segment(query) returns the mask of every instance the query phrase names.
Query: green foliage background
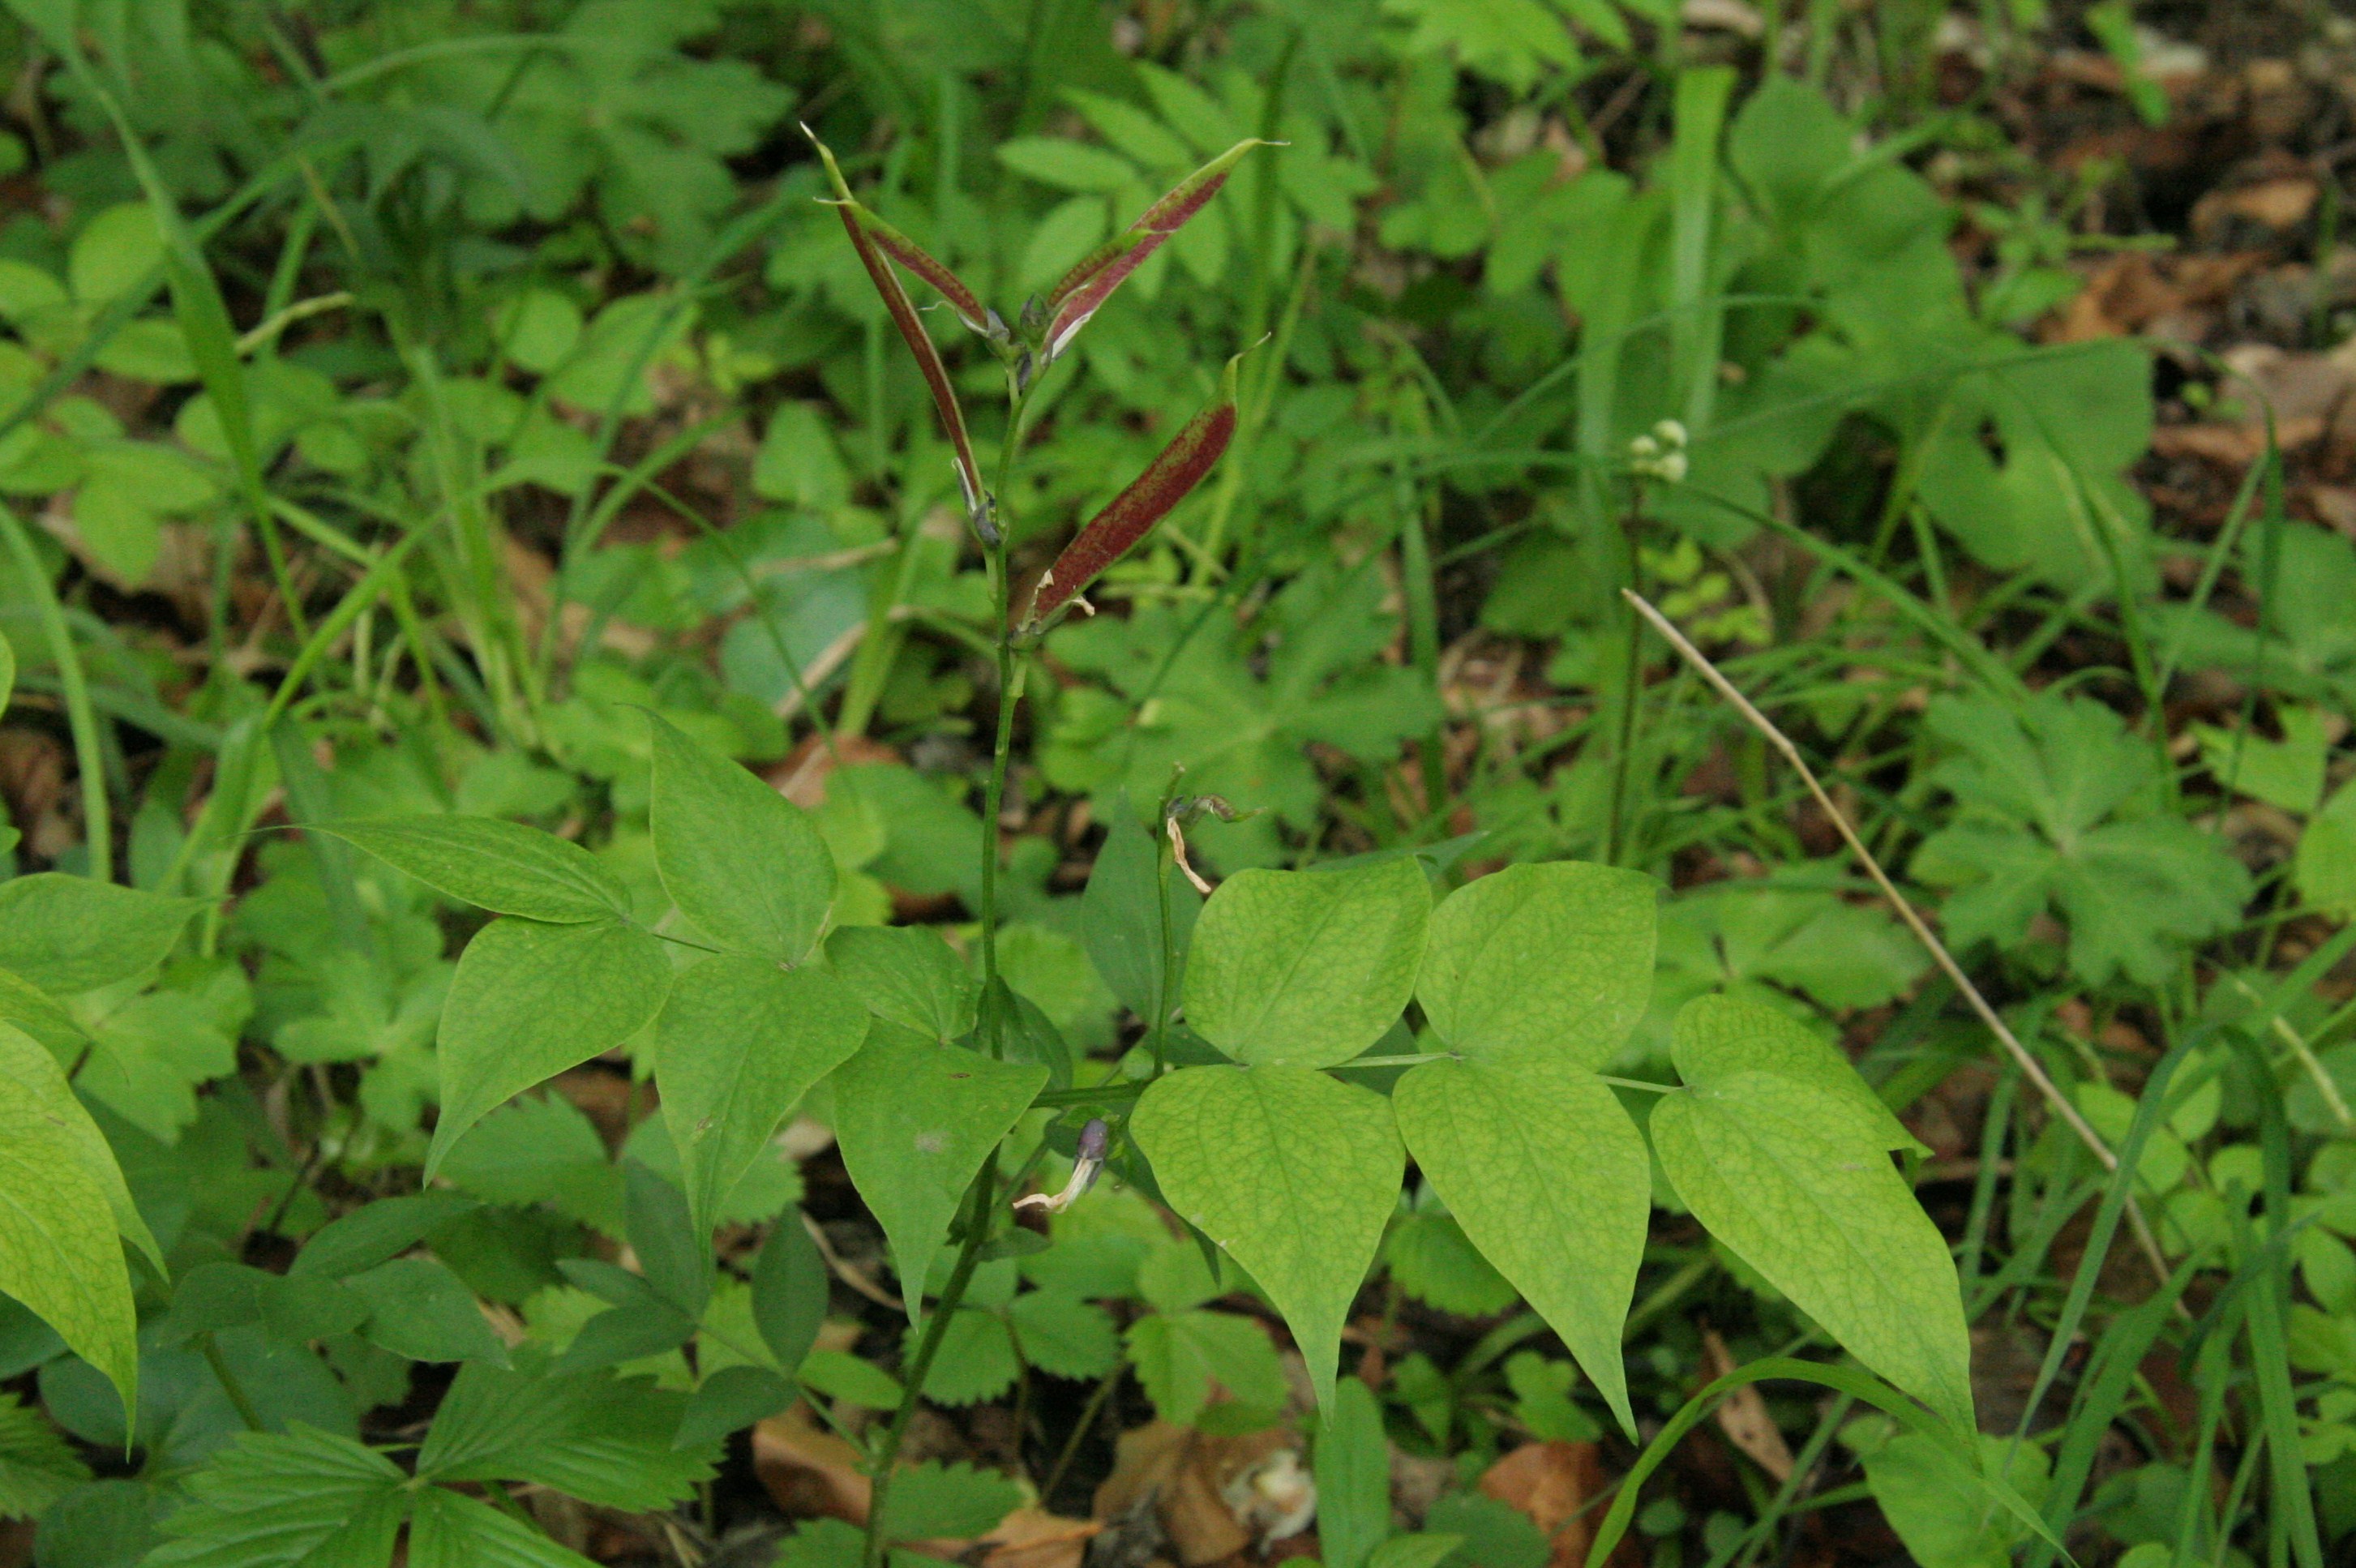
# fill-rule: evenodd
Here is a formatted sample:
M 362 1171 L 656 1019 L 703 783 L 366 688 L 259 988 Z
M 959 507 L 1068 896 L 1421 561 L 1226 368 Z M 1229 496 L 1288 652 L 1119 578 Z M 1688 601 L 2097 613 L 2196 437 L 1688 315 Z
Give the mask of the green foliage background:
M 2356 1056 L 2345 964 L 2356 939 L 2356 542 L 2287 514 L 2271 447 L 2212 533 L 2179 533 L 2132 481 L 2155 427 L 2152 356 L 2130 340 L 2038 344 L 2028 328 L 2075 293 L 2068 177 L 2026 165 L 1981 101 L 1934 102 L 1913 60 L 1924 6 L 1767 8 L 1763 44 L 1610 0 L 11 0 L 0 43 L 18 83 L 0 134 L 0 702 L 61 783 L 0 831 L 0 1188 L 40 1194 L 0 1234 L 0 1515 L 36 1519 L 41 1564 L 380 1563 L 571 1563 L 509 1490 L 539 1487 L 719 1546 L 771 1526 L 712 1500 L 731 1434 L 802 1395 L 856 1428 L 917 1391 L 941 1408 L 1076 1390 L 1015 1466 L 1053 1494 L 1103 1403 L 1218 1432 L 1268 1425 L 1291 1395 L 1268 1320 L 1313 1351 L 1352 1322 L 1410 1326 L 1374 1394 L 1313 1364 L 1333 1568 L 1535 1567 L 1545 1544 L 1463 1487 L 1405 1538 L 1363 1480 L 1391 1444 L 1478 1471 L 1505 1444 L 1657 1431 L 1703 1382 L 1708 1325 L 1746 1361 L 1844 1348 L 1953 1422 L 1971 1412 L 1942 1249 L 1973 1326 L 2029 1344 L 2044 1407 L 1971 1456 L 1896 1419 L 1777 1396 L 1774 1417 L 1926 1563 L 2050 1560 L 2051 1534 L 2136 1561 L 2320 1561 L 2356 1528 Z M 1260 147 L 1043 376 L 1002 520 L 1026 580 L 1241 366 L 1237 438 L 1210 480 L 1028 650 L 992 935 L 1016 1047 L 983 1065 L 958 1046 L 1000 1004 L 973 965 L 999 629 L 943 435 L 796 123 L 834 146 L 859 197 L 1012 314 L 1191 169 L 1249 137 Z M 1789 768 L 1627 615 L 1622 585 L 1658 601 L 1794 738 L 2057 1086 L 2043 1101 L 1844 856 Z M 948 1268 L 962 1193 L 1000 1143 L 1045 1191 L 1069 1168 L 1083 1090 L 1162 1069 L 1096 1194 L 970 1268 L 929 1369 L 902 1337 Z M 1746 1470 L 1740 1508 L 1655 1480 L 1621 1496 L 1656 1563 L 1754 1561 L 1826 1499 Z M 976 1534 L 1023 1495 L 995 1470 L 910 1468 L 880 1528 L 899 1542 Z M 863 1230 L 908 1319 L 835 1289 L 794 1204 Z M 945 310 L 926 312 L 986 454 L 1003 437 L 1001 369 Z M 1317 1192 L 1273 1220 L 1218 1187 L 1246 1101 L 1271 1133 L 1247 1163 Z M 1907 1122 L 1962 1083 L 1976 1145 L 1926 1165 Z M 695 1043 L 730 1030 L 790 1045 L 765 1071 L 693 1076 Z M 841 1139 L 823 1193 L 768 1135 L 796 1108 Z M 1172 794 L 1233 808 L 1188 815 L 1187 853 L 1227 894 L 1205 910 L 1160 838 Z M 1478 914 L 1571 860 L 1591 902 Z M 2056 27 L 2025 4 L 1985 9 L 1997 66 Z M 904 1119 L 938 1112 L 950 1172 L 900 1161 Z M 845 1526 L 810 1525 L 782 1560 L 846 1563 Z M 2020 1509 L 1957 1508 L 1958 1477 L 1997 1477 Z M 131 1300 L 80 1292 L 123 1240 Z M 2120 1155 L 2115 1175 L 2069 1133 L 2064 1104 Z M 2140 1369 L 2158 1355 L 2193 1395 L 2170 1405 Z M 1284 945 L 1360 920 L 1364 949 Z M 1528 1193 L 1569 1217 L 1533 1240 Z

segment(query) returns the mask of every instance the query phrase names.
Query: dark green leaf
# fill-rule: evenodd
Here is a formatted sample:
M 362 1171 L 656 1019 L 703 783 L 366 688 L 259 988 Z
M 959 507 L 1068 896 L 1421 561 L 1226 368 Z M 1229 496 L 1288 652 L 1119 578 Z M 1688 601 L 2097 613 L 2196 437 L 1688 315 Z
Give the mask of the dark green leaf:
M 802 1211 L 795 1207 L 779 1217 L 761 1251 L 751 1276 L 752 1309 L 755 1325 L 778 1367 L 791 1376 L 801 1365 L 815 1341 L 830 1304 L 831 1276 L 808 1230 Z

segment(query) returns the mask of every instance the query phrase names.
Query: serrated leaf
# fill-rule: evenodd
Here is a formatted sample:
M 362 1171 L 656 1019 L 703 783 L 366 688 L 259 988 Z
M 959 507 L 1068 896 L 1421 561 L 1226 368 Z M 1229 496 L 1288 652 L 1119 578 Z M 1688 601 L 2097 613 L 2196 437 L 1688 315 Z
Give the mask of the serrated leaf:
M 827 963 L 875 1016 L 943 1044 L 958 1040 L 974 1029 L 980 985 L 939 933 L 929 927 L 853 927 L 835 930 L 826 944 Z
M 513 1205 L 549 1204 L 561 1213 L 616 1238 L 623 1229 L 623 1177 L 588 1116 L 557 1092 L 522 1098 L 490 1113 L 448 1151 L 440 1174 L 461 1189 L 494 1202 Z
M 672 974 L 658 939 L 615 920 L 554 925 L 510 917 L 495 921 L 474 938 L 461 957 L 438 1032 L 441 1112 L 426 1160 L 425 1177 L 430 1182 L 452 1145 L 482 1117 L 515 1094 L 624 1042 L 649 1022 L 662 1004 Z
M 653 759 L 650 812 L 656 862 L 665 887 L 686 918 L 706 935 L 732 950 L 797 965 L 806 959 L 822 932 L 833 900 L 836 873 L 832 858 L 809 816 L 739 765 L 701 745 L 661 718 L 650 717 Z
M 408 1568 L 594 1568 L 589 1560 L 565 1548 L 530 1525 L 489 1505 L 439 1487 L 420 1491 L 413 1502 L 407 1557 Z
M 1441 1311 L 1481 1317 L 1501 1312 L 1519 1299 L 1519 1294 L 1472 1242 L 1454 1216 L 1435 1208 L 1406 1215 L 1390 1228 L 1380 1254 L 1393 1282 L 1408 1295 Z
M 1006 1475 L 963 1463 L 948 1464 L 927 1461 L 901 1469 L 894 1476 L 886 1504 L 884 1532 L 892 1540 L 968 1540 L 988 1533 L 1024 1501 L 1023 1489 Z
M 631 912 L 628 887 L 611 871 L 582 847 L 543 832 L 489 816 L 423 815 L 404 818 L 320 823 L 316 829 L 354 845 L 453 898 L 500 914 L 557 924 L 626 919 Z
M 1676 1193 L 1702 1223 L 1870 1369 L 1922 1401 L 1959 1430 L 1972 1431 L 1969 1345 L 1954 1263 L 1944 1240 L 1889 1161 L 1886 1127 L 1847 1097 L 1815 1080 L 1746 1065 L 1717 1072 L 1707 1042 L 1697 1047 L 1682 1014 L 1671 1050 L 1686 1087 L 1660 1098 L 1649 1122 L 1655 1154 Z
M 1654 967 L 1658 884 L 1642 874 L 1601 865 L 1563 862 L 1512 866 L 1476 879 L 1450 895 L 1433 913 L 1415 994 L 1429 1021 L 1452 1051 L 1472 1058 L 1498 1058 L 1531 1051 L 1594 1069 L 1609 1060 L 1644 1013 Z
M 536 1374 L 471 1362 L 463 1369 L 441 1404 L 417 1460 L 419 1477 L 440 1481 L 512 1480 L 546 1485 L 588 1503 L 636 1512 L 666 1508 L 692 1494 L 694 1485 L 712 1475 L 714 1449 L 709 1444 L 679 1451 L 672 1448 L 686 1399 L 640 1379 L 616 1379 L 604 1372 Z
M 1633 1429 L 1619 1346 L 1648 1229 L 1651 1179 L 1642 1138 L 1613 1093 L 1585 1067 L 1531 1052 L 1502 1060 L 1429 1063 L 1412 1069 L 1393 1090 L 1399 1131 L 1420 1168 L 1473 1242 L 1560 1336 L 1623 1423 Z
M 205 906 L 202 900 L 165 897 L 78 876 L 44 872 L 0 882 L 0 967 L 54 994 L 75 994 L 138 976 L 160 964 L 170 952 L 189 919 Z
M 432 1362 L 482 1361 L 503 1367 L 509 1363 L 506 1347 L 483 1316 L 471 1292 L 446 1265 L 430 1259 L 402 1257 L 350 1275 L 342 1284 L 369 1306 L 369 1317 L 359 1332 L 372 1343 L 411 1359 Z
M 1043 1289 L 1019 1295 L 1007 1306 L 1008 1318 L 1025 1362 L 1053 1376 L 1078 1380 L 1100 1378 L 1118 1364 L 1120 1352 L 1119 1333 L 1110 1315 L 1099 1306 L 1065 1290 Z
M 865 1047 L 835 1072 L 836 1129 L 845 1166 L 885 1234 L 912 1321 L 917 1317 L 926 1274 L 972 1178 L 1046 1081 L 1046 1070 L 1035 1065 L 998 1062 L 974 1052 L 929 1043 L 881 1025 L 871 1031 Z
M 967 1306 L 958 1308 L 944 1332 L 935 1360 L 926 1371 L 921 1394 L 932 1403 L 952 1406 L 969 1406 L 1001 1395 L 1012 1387 L 1021 1370 L 1007 1322 L 996 1313 Z M 911 1365 L 922 1330 L 912 1324 L 905 1332 L 902 1366 Z
M 36 1410 L 24 1407 L 13 1394 L 0 1394 L 0 1520 L 36 1517 L 72 1487 L 91 1478 L 91 1473 L 60 1435 Z
M 680 972 L 655 1026 L 655 1071 L 664 1120 L 679 1155 L 693 1230 L 708 1237 L 723 1202 L 767 1146 L 779 1123 L 814 1086 L 858 1050 L 868 1030 L 868 1015 L 849 988 L 832 975 L 816 970 L 783 971 L 773 959 L 718 954 Z
M 1255 1320 L 1238 1316 L 1198 1309 L 1148 1314 L 1131 1324 L 1125 1337 L 1126 1350 L 1160 1419 L 1176 1425 L 1190 1425 L 1205 1410 L 1214 1383 L 1237 1401 L 1251 1406 L 1280 1406 L 1287 1392 L 1282 1367 L 1265 1330 Z
M 1418 862 L 1408 856 L 1361 869 L 1333 872 L 1244 871 L 1226 880 L 1207 901 L 1194 933 L 1184 981 L 1187 1023 L 1227 1056 L 1247 1064 L 1314 1068 L 1334 1065 L 1364 1051 L 1398 1019 L 1414 986 L 1430 906 L 1429 885 Z
M 1330 1410 L 1342 1326 L 1398 1198 L 1405 1158 L 1388 1106 L 1375 1094 L 1299 1067 L 1185 1069 L 1157 1080 L 1139 1101 L 1130 1127 L 1172 1208 L 1246 1268 L 1283 1314 L 1305 1360 L 1322 1408 Z M 1420 894 L 1423 874 L 1409 865 Z
M 187 1483 L 193 1500 L 164 1521 L 167 1541 L 145 1560 L 156 1568 L 264 1568 L 299 1563 L 380 1565 L 389 1562 L 404 1508 L 402 1472 L 381 1454 L 353 1440 L 295 1423 L 284 1434 L 241 1434 Z
M 0 1289 L 40 1317 L 79 1355 L 108 1376 L 128 1409 L 135 1408 L 138 1360 L 130 1278 L 116 1235 L 126 1213 L 144 1248 L 153 1256 L 155 1245 L 134 1210 L 113 1155 L 49 1054 L 19 1030 L 0 1025 Z

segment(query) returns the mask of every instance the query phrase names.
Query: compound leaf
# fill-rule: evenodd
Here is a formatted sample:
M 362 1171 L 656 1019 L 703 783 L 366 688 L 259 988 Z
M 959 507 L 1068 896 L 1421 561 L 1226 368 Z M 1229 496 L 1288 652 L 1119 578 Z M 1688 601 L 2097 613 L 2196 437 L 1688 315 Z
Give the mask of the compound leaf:
M 944 1044 L 961 1038 L 976 1026 L 980 985 L 939 933 L 930 928 L 853 926 L 836 930 L 826 943 L 827 962 L 876 1016 Z
M 1247 1268 L 1282 1313 L 1307 1363 L 1322 1408 L 1331 1409 L 1341 1327 L 1398 1197 L 1405 1160 L 1390 1112 L 1378 1096 L 1300 1067 L 1191 1068 L 1158 1079 L 1141 1100 L 1130 1127 L 1172 1208 Z
M 91 1473 L 60 1435 L 37 1411 L 23 1406 L 14 1395 L 0 1394 L 0 1520 L 37 1517 L 67 1491 L 91 1478 Z
M 404 1475 L 384 1455 L 359 1442 L 297 1423 L 283 1434 L 241 1434 L 187 1483 L 194 1499 L 164 1522 L 167 1541 L 144 1561 L 170 1568 L 262 1568 L 301 1563 L 381 1565 L 389 1561 L 404 1509 Z
M 591 1568 L 590 1561 L 566 1548 L 528 1524 L 485 1503 L 442 1487 L 421 1490 L 413 1501 L 407 1560 L 410 1568 Z

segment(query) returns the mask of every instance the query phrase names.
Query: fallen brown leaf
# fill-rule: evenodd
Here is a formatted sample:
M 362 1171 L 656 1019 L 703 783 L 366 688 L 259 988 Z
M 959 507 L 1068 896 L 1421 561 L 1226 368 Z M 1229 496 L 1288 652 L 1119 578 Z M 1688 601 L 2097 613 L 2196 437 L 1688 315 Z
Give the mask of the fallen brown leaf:
M 1596 1444 L 1547 1441 L 1526 1444 L 1493 1464 L 1477 1483 L 1480 1492 L 1525 1514 L 1551 1540 L 1549 1568 L 1576 1568 L 1584 1563 L 1593 1540 L 1594 1522 L 1602 1510 L 1588 1508 L 1610 1485 Z
M 1790 1478 L 1794 1462 L 1784 1437 L 1774 1423 L 1755 1384 L 1747 1384 L 1736 1389 L 1719 1404 L 1714 1418 L 1728 1439 L 1779 1484 Z M 1703 1337 L 1706 1362 L 1714 1379 L 1725 1376 L 1737 1369 L 1730 1351 L 1715 1330 L 1707 1330 Z
M 1115 1466 L 1092 1498 L 1091 1515 L 1096 1520 L 1124 1524 L 1141 1512 L 1151 1513 L 1164 1536 L 1170 1557 L 1184 1568 L 1200 1568 L 1254 1547 L 1258 1532 L 1276 1521 L 1240 1516 L 1227 1499 L 1236 1483 L 1274 1456 L 1294 1448 L 1294 1436 L 1281 1427 L 1240 1436 L 1214 1436 L 1157 1421 L 1122 1434 L 1117 1444 Z

